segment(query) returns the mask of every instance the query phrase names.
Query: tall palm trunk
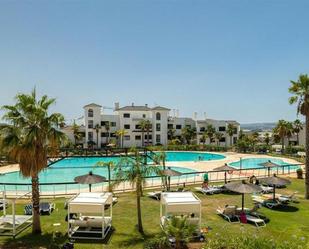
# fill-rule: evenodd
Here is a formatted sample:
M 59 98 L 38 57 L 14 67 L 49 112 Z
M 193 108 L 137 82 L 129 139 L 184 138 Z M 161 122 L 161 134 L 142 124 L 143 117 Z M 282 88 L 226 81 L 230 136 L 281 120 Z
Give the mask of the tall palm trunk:
M 99 132 L 97 130 L 96 132 L 96 136 L 97 146 L 96 144 L 98 150 L 99 147 L 98 140 L 98 136 Z
M 32 184 L 32 195 L 33 217 L 32 232 L 35 234 L 40 234 L 41 232 L 40 216 L 39 207 L 40 198 L 39 195 L 39 179 L 37 174 L 33 175 L 31 180 Z
M 144 130 L 142 130 L 142 147 L 144 147 Z M 148 140 L 148 137 L 147 138 Z
M 297 145 L 299 145 L 299 133 L 298 132 L 296 133 L 297 137 Z
M 149 146 L 149 128 L 147 128 L 147 146 Z
M 121 148 L 123 148 L 124 144 L 124 139 L 122 135 L 121 137 Z
M 139 179 L 136 184 L 137 184 L 136 189 L 136 196 L 137 200 L 136 198 L 137 204 L 137 217 L 138 227 L 138 231 L 142 234 L 144 233 L 143 228 L 142 222 L 141 205 L 141 200 L 140 202 L 141 194 L 141 183 L 140 179 Z
M 232 136 L 230 136 L 230 146 L 232 146 Z
M 306 158 L 305 175 L 305 193 L 305 199 L 309 199 L 309 114 L 307 114 L 306 117 L 306 150 Z
M 284 141 L 285 137 L 283 135 L 282 140 L 282 152 L 280 153 L 284 153 Z

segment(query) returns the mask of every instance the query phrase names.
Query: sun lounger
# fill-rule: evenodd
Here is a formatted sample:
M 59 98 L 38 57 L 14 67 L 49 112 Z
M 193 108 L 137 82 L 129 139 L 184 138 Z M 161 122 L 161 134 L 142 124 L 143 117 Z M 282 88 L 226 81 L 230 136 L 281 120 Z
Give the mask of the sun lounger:
M 216 210 L 218 215 L 222 216 L 225 219 L 231 223 L 235 222 L 239 223 L 240 221 L 238 215 L 236 213 L 237 207 L 235 206 L 228 206 L 223 209 L 224 208 L 219 208 Z
M 39 209 L 40 214 L 46 214 L 50 215 L 54 210 L 55 208 L 55 204 L 53 203 L 45 202 L 41 202 L 39 208 Z M 32 215 L 32 204 L 27 204 L 24 208 L 24 214 L 27 215 Z
M 267 225 L 266 224 L 264 220 L 256 217 L 249 214 L 246 214 L 246 217 L 247 221 L 252 223 L 256 225 L 255 226 L 259 227 L 263 227 Z
M 278 200 L 266 199 L 259 196 L 254 196 L 253 199 L 254 202 L 262 205 L 268 208 L 272 209 L 281 205 L 282 203 L 281 204 Z
M 265 194 L 272 193 L 273 191 L 273 187 L 260 185 L 260 186 L 262 189 L 262 193 Z
M 210 195 L 214 194 L 219 193 L 222 191 L 221 188 L 213 187 L 204 188 L 200 187 L 195 187 L 195 190 L 202 193 L 206 195 L 206 194 L 210 194 Z
M 160 200 L 161 196 L 161 191 L 156 191 L 158 192 L 148 192 L 147 195 L 148 197 L 158 200 Z

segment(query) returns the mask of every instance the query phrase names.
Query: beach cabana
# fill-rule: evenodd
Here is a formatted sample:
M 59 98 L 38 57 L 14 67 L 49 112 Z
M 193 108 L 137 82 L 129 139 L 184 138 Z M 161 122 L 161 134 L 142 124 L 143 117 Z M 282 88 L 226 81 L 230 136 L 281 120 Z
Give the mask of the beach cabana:
M 191 192 L 164 192 L 161 194 L 160 211 L 160 224 L 163 231 L 166 223 L 172 216 L 181 217 L 186 217 L 188 223 L 196 226 L 197 235 L 201 237 L 201 202 L 199 198 L 195 194 Z
M 68 234 L 69 238 L 76 239 L 104 239 L 110 230 L 112 223 L 112 204 L 113 202 L 112 193 L 80 193 L 68 201 Z
M 9 200 L 11 201 L 6 200 L 6 195 L 5 191 L 1 191 L 2 199 L 2 203 L 6 203 L 3 207 L 3 214 L 0 218 L 0 235 L 3 236 L 11 236 L 14 238 L 20 233 L 32 225 L 32 215 L 20 215 L 16 214 L 16 201 L 21 198 L 26 197 L 26 196 L 31 193 L 27 193 L 22 195 L 16 196 L 16 198 Z M 7 210 L 8 205 L 6 204 L 11 204 L 11 214 L 8 214 L 6 208 Z

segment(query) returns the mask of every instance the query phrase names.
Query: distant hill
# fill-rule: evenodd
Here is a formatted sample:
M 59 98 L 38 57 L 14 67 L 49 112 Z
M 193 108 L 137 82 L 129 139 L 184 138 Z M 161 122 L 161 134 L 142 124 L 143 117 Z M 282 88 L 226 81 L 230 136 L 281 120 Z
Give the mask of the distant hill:
M 275 121 L 270 123 L 254 123 L 242 124 L 240 125 L 241 129 L 246 130 L 257 131 L 261 131 L 272 130 L 276 125 Z

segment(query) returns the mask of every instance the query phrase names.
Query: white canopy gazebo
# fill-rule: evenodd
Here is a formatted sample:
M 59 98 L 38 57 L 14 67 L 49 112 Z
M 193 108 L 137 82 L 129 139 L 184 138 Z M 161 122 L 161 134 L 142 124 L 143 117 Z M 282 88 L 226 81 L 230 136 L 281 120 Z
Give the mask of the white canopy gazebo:
M 112 204 L 113 202 L 112 193 L 80 193 L 68 201 L 68 232 L 69 238 L 82 239 L 104 239 L 110 230 L 112 222 Z M 74 214 L 76 217 L 73 218 Z
M 173 216 L 186 217 L 189 224 L 193 224 L 197 226 L 198 231 L 202 230 L 201 229 L 201 201 L 196 195 L 191 192 L 164 192 L 161 194 L 160 215 L 160 224 L 163 230 L 165 225 L 165 224 L 168 219 Z
M 11 236 L 14 238 L 20 233 L 32 225 L 32 215 L 20 215 L 16 214 L 16 201 L 23 198 L 29 198 L 30 192 L 25 193 L 21 195 L 17 195 L 15 198 L 8 200 L 6 198 L 6 192 L 1 190 L 0 194 L 2 195 L 2 202 L 1 200 L 3 210 L 3 214 L 0 218 L 0 235 L 7 236 Z M 12 204 L 11 209 L 11 214 L 8 214 L 7 209 L 10 202 Z

